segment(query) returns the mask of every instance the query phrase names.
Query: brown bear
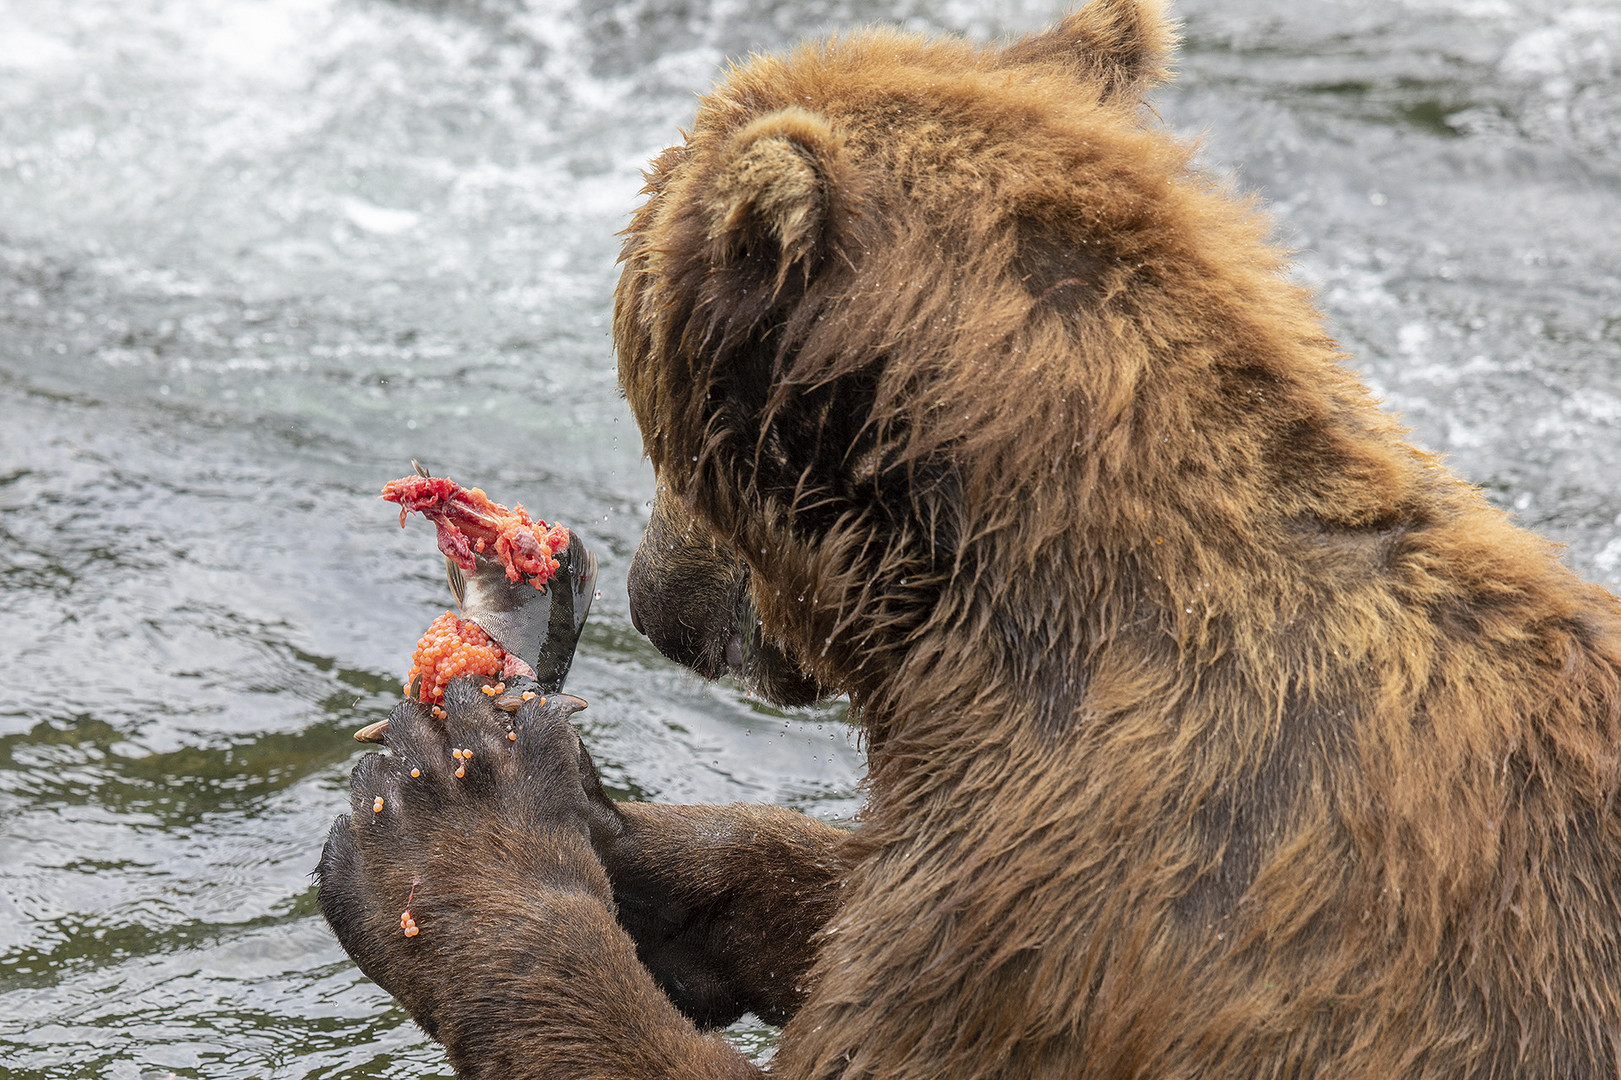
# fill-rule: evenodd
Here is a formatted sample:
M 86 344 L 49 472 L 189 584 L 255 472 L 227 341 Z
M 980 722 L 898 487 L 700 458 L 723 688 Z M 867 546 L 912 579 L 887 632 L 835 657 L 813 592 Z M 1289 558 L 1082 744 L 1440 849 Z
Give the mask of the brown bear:
M 631 574 L 635 621 L 664 650 L 708 676 L 734 670 L 782 701 L 847 692 L 869 745 L 868 804 L 853 834 L 775 808 L 618 805 L 605 798 L 558 695 L 508 716 L 458 682 L 443 725 L 409 704 L 393 716 L 390 755 L 364 758 L 320 864 L 322 909 L 361 968 L 402 1000 L 466 1077 L 746 1077 L 762 1071 L 702 1029 L 750 1009 L 784 1025 L 770 1075 L 799 1078 L 1588 1077 L 1621 1072 L 1621 601 L 1567 573 L 1551 546 L 1519 530 L 1400 433 L 1348 371 L 1257 212 L 1190 165 L 1190 149 L 1143 116 L 1142 93 L 1163 78 L 1172 33 L 1150 3 L 1097 0 L 1048 31 L 1000 48 L 873 30 L 742 65 L 702 101 L 690 136 L 658 158 L 626 242 L 614 325 L 622 381 L 665 494 Z

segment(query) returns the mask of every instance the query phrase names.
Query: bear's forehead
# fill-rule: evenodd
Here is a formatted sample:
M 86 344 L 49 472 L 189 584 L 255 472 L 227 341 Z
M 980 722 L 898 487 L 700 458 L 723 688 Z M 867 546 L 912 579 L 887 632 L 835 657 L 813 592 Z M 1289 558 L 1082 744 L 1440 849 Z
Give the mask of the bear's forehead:
M 1134 109 L 1105 105 L 1070 72 L 999 64 L 1001 50 L 993 46 L 977 47 L 956 40 L 932 41 L 921 36 L 880 30 L 802 48 L 786 56 L 756 57 L 734 68 L 701 102 L 689 142 L 696 145 L 724 138 L 756 117 L 791 106 L 823 115 L 848 137 L 877 149 L 916 148 L 944 142 L 954 153 L 1009 143 L 1025 154 L 1043 145 L 1031 132 L 1043 128 L 1073 128 L 1104 134 L 1106 129 L 1140 133 Z

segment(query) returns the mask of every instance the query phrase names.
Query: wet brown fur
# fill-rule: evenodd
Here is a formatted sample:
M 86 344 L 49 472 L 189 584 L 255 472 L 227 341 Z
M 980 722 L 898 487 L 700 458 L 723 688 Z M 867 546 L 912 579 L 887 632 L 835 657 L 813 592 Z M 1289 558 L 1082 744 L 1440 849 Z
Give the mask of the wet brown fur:
M 513 743 L 477 690 L 454 686 L 444 731 L 398 711 L 387 736 L 397 758 L 367 757 L 321 861 L 321 906 L 350 954 L 447 1046 L 461 1076 L 739 1078 L 760 1072 L 698 1028 L 750 1010 L 786 1022 L 769 1074 L 800 1079 L 1589 1077 L 1621 1073 L 1621 834 L 1613 807 L 1621 768 L 1621 607 L 1406 441 L 1349 372 L 1255 210 L 1190 166 L 1190 150 L 1141 115 L 1141 93 L 1165 75 L 1171 32 L 1152 6 L 1097 0 L 1046 33 L 999 50 L 878 30 L 747 62 L 704 99 L 687 142 L 660 157 L 629 231 L 615 320 L 622 380 L 664 491 L 632 576 L 632 609 L 654 643 L 707 675 L 727 666 L 771 692 L 847 692 L 868 733 L 870 802 L 854 835 L 773 808 L 613 805 L 561 719 L 526 705 Z M 418 877 L 417 939 L 398 932 L 400 900 Z M 447 744 L 479 747 L 464 782 L 449 780 Z M 404 780 L 402 757 L 424 761 L 422 782 Z
M 744 64 L 704 100 L 689 137 L 658 160 L 627 242 L 616 320 L 622 380 L 661 482 L 746 564 L 763 631 L 826 688 L 849 693 L 871 735 L 870 796 L 840 914 L 827 929 L 813 994 L 784 1031 L 772 1074 L 813 1077 L 1616 1076 L 1621 1028 L 1621 835 L 1614 812 L 1621 728 L 1621 611 L 1614 595 L 1573 578 L 1547 543 L 1521 531 L 1404 438 L 1349 371 L 1256 211 L 1189 165 L 1190 150 L 1141 116 L 1140 91 L 1163 73 L 1169 32 L 1152 12 L 1113 2 L 1092 5 L 1044 36 L 1001 51 L 877 30 Z

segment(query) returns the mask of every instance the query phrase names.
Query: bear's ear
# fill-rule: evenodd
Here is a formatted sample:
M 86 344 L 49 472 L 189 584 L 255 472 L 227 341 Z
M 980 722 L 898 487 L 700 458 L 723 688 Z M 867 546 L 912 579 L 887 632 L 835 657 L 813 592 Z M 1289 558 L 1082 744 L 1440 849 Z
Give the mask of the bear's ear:
M 1048 30 L 1019 40 L 1002 53 L 1001 64 L 1013 66 L 1057 66 L 1071 71 L 1082 80 L 1100 85 L 1100 99 L 1108 104 L 1136 105 L 1145 92 L 1170 78 L 1169 62 L 1177 41 L 1174 25 L 1165 15 L 1159 0 L 1093 0 Z
M 809 278 L 824 253 L 835 214 L 855 201 L 843 141 L 826 119 L 802 108 L 790 107 L 755 119 L 734 134 L 723 151 L 711 189 L 709 233 L 711 255 L 716 263 L 754 262 L 773 274 L 778 291 L 796 266 Z

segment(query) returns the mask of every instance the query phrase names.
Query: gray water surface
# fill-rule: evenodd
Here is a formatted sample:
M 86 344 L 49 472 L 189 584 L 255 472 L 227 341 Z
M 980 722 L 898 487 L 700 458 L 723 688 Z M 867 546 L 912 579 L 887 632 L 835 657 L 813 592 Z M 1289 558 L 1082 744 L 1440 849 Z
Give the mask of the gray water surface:
M 1033 28 L 1059 12 L 1058 3 L 924 0 L 533 0 L 0 0 L 0 652 L 11 682 L 0 708 L 0 1073 L 18 1077 L 403 1077 L 446 1072 L 440 1052 L 346 960 L 315 912 L 309 875 L 359 749 L 349 735 L 393 706 L 413 641 L 449 600 L 426 527 L 400 530 L 376 491 L 415 458 L 585 532 L 602 557 L 601 590 L 569 686 L 592 703 L 577 719 L 618 793 L 674 801 L 776 801 L 842 820 L 858 808 L 859 755 L 838 708 L 786 715 L 672 669 L 629 626 L 623 582 L 652 490 L 634 424 L 617 392 L 608 329 L 617 240 L 649 157 L 670 141 L 727 58 L 870 20 L 991 37 Z M 1568 562 L 1586 576 L 1621 586 L 1621 9 L 1613 4 L 1488 0 L 1322 3 L 1195 0 L 1178 8 L 1187 23 L 1180 81 L 1155 99 L 1167 124 L 1203 138 L 1206 165 L 1270 199 L 1338 338 L 1415 436 L 1529 525 L 1569 544 Z M 770 1031 L 745 1022 L 733 1037 L 759 1052 Z

